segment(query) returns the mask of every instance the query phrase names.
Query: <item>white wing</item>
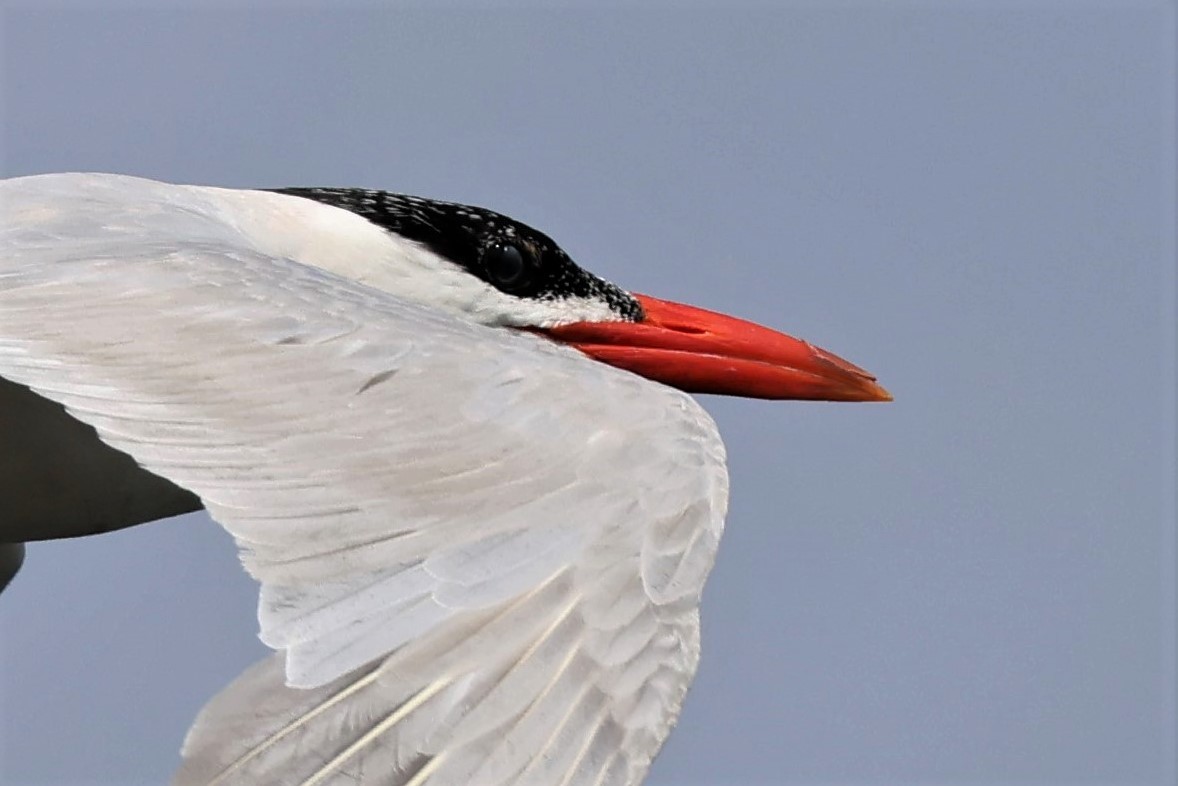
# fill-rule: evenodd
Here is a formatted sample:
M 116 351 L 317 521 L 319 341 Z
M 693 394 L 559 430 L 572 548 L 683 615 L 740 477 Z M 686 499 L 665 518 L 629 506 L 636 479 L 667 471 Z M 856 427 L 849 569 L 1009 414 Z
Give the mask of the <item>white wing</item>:
M 537 337 L 466 323 L 280 255 L 243 229 L 245 204 L 265 204 L 279 216 L 293 198 L 167 185 L 116 176 L 60 174 L 0 182 L 0 375 L 57 402 L 151 471 L 193 491 L 240 545 L 244 565 L 260 582 L 261 639 L 282 652 L 246 672 L 205 707 L 186 739 L 178 784 L 634 784 L 641 780 L 677 715 L 698 659 L 698 599 L 722 530 L 728 488 L 722 446 L 711 419 L 687 396 L 592 361 Z

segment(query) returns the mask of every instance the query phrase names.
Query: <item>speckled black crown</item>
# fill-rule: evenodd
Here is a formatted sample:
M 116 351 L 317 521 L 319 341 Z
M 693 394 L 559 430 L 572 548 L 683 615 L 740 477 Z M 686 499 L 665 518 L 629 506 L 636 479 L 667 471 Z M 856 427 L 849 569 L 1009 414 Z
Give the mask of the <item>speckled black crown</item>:
M 530 255 L 535 263 L 535 273 L 526 286 L 513 288 L 509 294 L 539 300 L 560 300 L 577 296 L 602 300 L 625 321 L 641 321 L 644 315 L 640 304 L 627 292 L 581 268 L 546 234 L 499 213 L 479 207 L 375 190 L 348 188 L 282 188 L 272 190 L 279 193 L 307 198 L 351 211 L 398 235 L 421 243 L 437 254 L 461 266 L 482 280 L 507 292 L 488 272 L 483 253 L 496 244 L 508 243 Z

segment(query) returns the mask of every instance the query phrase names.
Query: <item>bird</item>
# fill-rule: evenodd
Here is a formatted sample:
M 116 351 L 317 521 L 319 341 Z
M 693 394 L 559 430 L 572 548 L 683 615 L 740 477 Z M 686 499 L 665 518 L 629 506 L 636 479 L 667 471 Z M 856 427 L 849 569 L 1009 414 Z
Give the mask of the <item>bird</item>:
M 550 236 L 494 210 L 363 188 L 234 189 L 171 184 L 118 174 L 59 173 L 0 180 L 0 492 L 8 507 L 0 525 L 0 586 L 19 569 L 24 541 L 98 534 L 203 508 L 235 538 L 244 567 L 259 583 L 260 639 L 276 652 L 250 668 L 204 705 L 182 743 L 176 786 L 247 784 L 446 786 L 637 786 L 675 724 L 700 657 L 699 599 L 723 530 L 729 492 L 725 449 L 714 422 L 691 394 L 860 402 L 892 400 L 870 373 L 811 343 L 744 320 L 626 290 L 581 268 Z

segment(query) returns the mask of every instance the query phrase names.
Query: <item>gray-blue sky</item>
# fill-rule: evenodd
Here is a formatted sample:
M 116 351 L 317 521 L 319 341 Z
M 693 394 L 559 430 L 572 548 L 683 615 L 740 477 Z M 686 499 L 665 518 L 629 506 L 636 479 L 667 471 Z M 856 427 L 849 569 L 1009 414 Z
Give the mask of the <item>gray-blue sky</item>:
M 369 6 L 146 11 L 5 6 L 2 19 L 3 174 L 96 169 L 220 185 L 366 185 L 486 205 L 544 229 L 586 267 L 633 289 L 731 312 L 807 337 L 877 372 L 898 400 L 886 407 L 706 400 L 729 444 L 733 496 L 727 534 L 704 601 L 704 663 L 683 715 L 652 776 L 651 784 L 1174 782 L 1174 12 L 1172 3 L 785 4 L 776 8 L 431 10 Z M 32 547 L 26 569 L 0 601 L 0 769 L 5 783 L 160 783 L 171 770 L 185 729 L 204 700 L 265 651 L 255 638 L 253 583 L 239 571 L 228 536 L 199 516 L 98 538 Z

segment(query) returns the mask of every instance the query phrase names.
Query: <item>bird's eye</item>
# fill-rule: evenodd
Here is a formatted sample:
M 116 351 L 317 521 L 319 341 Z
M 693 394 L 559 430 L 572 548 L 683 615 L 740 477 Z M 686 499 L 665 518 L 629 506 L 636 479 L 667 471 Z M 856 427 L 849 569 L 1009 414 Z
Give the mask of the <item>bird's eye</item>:
M 490 280 L 495 286 L 506 291 L 517 291 L 529 285 L 534 277 L 536 265 L 532 253 L 511 243 L 499 241 L 492 244 L 485 249 L 482 256 L 482 262 Z

